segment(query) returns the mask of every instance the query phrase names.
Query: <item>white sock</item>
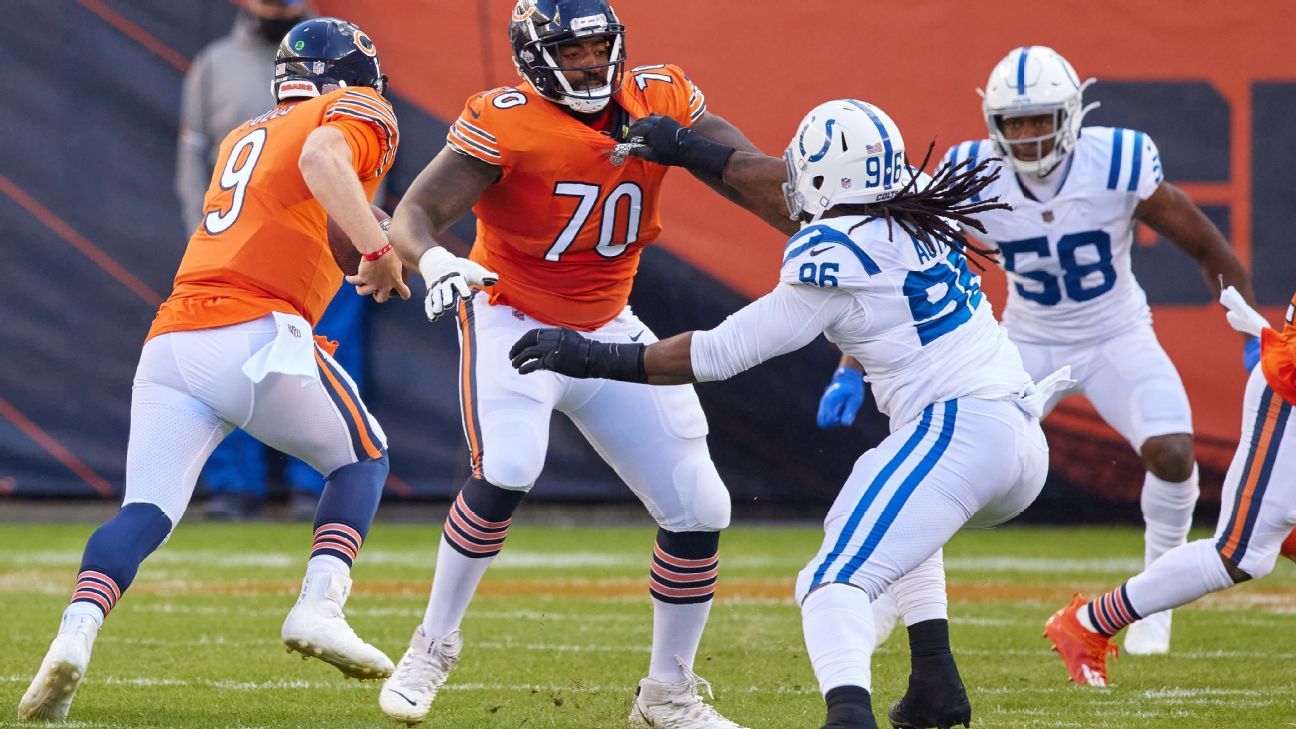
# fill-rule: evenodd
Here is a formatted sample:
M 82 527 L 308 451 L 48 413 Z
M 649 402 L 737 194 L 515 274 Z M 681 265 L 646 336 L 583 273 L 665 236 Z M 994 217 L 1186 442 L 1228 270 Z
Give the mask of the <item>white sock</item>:
M 62 616 L 58 633 L 61 634 L 78 626 L 85 617 L 92 620 L 97 631 L 102 625 L 106 616 L 100 607 L 86 602 L 73 602 L 68 605 Z
M 318 555 L 310 558 L 307 565 L 306 573 L 325 572 L 349 576 L 350 572 L 350 567 L 342 560 L 336 557 L 328 555 Z
M 684 665 L 692 669 L 702 634 L 706 624 L 713 601 L 709 600 L 700 603 L 684 604 L 667 603 L 653 598 L 653 637 L 648 678 L 665 683 L 676 683 L 686 678 L 676 658 L 683 661 Z
M 1198 599 L 1207 594 L 1230 587 L 1234 584 L 1215 547 L 1212 539 L 1201 539 L 1168 551 L 1141 573 L 1126 582 L 1126 593 L 1135 610 L 1145 616 L 1183 605 Z
M 939 550 L 917 567 L 897 580 L 886 591 L 893 596 L 907 627 L 928 620 L 948 620 L 948 614 L 945 575 L 943 568 L 943 551 Z
M 801 605 L 804 636 L 808 652 L 822 695 L 839 686 L 859 686 L 871 691 L 871 672 L 870 663 L 875 631 L 869 597 L 863 590 L 848 584 L 832 583 L 814 590 Z
M 1165 481 L 1147 472 L 1140 500 L 1145 522 L 1145 565 L 1150 565 L 1162 555 L 1186 542 L 1199 492 L 1197 467 L 1194 463 L 1192 474 L 1187 480 L 1178 483 Z
M 436 567 L 428 603 L 421 628 L 425 637 L 441 638 L 459 629 L 461 623 L 478 585 L 495 556 L 476 558 L 468 558 L 443 541 L 439 544 Z

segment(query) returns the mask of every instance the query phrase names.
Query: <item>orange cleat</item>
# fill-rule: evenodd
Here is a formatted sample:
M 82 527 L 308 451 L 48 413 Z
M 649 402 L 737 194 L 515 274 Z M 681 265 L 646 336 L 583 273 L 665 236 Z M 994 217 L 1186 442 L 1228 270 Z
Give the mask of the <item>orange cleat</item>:
M 1080 622 L 1076 613 L 1087 605 L 1082 595 L 1075 593 L 1071 603 L 1055 612 L 1046 622 L 1044 634 L 1053 644 L 1052 650 L 1060 655 L 1068 670 L 1070 680 L 1079 684 L 1100 687 L 1107 687 L 1107 674 L 1106 659 L 1108 655 L 1118 656 L 1118 650 L 1109 637 L 1087 629 Z
M 1293 530 L 1287 537 L 1281 546 L 1280 551 L 1281 555 L 1296 562 L 1296 530 Z

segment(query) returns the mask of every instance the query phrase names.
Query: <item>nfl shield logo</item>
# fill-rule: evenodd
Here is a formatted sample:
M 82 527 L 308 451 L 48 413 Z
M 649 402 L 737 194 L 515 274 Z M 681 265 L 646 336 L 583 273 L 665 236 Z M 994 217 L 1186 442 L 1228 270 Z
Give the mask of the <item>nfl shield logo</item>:
M 843 177 L 840 181 L 840 187 L 843 189 L 850 189 L 852 185 L 852 179 Z
M 325 67 L 325 63 L 321 61 L 315 61 L 313 64 L 313 72 L 316 74 L 320 74 L 324 73 Z

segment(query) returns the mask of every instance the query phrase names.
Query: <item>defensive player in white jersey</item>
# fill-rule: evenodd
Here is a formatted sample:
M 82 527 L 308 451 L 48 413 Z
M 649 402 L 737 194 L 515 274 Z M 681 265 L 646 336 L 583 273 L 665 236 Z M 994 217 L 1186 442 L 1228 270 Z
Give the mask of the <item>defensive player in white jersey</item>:
M 808 652 L 829 710 L 825 729 L 872 728 L 870 660 L 874 642 L 871 603 L 888 586 L 935 557 L 947 539 L 965 524 L 990 526 L 1012 518 L 1036 498 L 1046 476 L 1048 451 L 1038 419 L 1053 388 L 1067 383 L 1064 369 L 1036 387 L 979 289 L 979 278 L 968 270 L 963 239 L 953 222 L 999 206 L 992 199 L 970 204 L 968 197 L 988 184 L 971 165 L 941 170 L 933 181 L 907 165 L 900 130 L 880 108 L 854 100 L 837 100 L 817 106 L 804 118 L 786 152 L 788 210 L 803 227 L 786 245 L 778 286 L 710 331 L 690 332 L 647 345 L 585 338 L 571 329 L 539 329 L 528 332 L 509 353 L 521 373 L 545 369 L 576 378 L 595 377 L 662 385 L 726 379 L 776 356 L 799 349 L 821 334 L 866 365 L 881 410 L 891 418 L 892 434 L 860 458 L 826 518 L 823 547 L 800 574 L 796 587 Z M 744 165 L 768 167 L 764 155 L 737 151 L 726 162 L 723 180 L 734 187 Z
M 1128 129 L 1081 126 L 1083 118 L 1096 104 L 1084 105 L 1082 95 L 1093 79 L 1081 82 L 1071 65 L 1050 47 L 1028 46 L 1013 50 L 993 69 L 983 92 L 983 111 L 991 139 L 962 142 L 949 150 L 944 161 L 955 163 L 1000 157 L 1008 162 L 1004 171 L 983 193 L 1009 203 L 1013 210 L 994 210 L 978 217 L 987 230 L 981 241 L 997 251 L 1011 288 L 1002 321 L 1030 373 L 1037 377 L 1063 364 L 1071 365 L 1076 385 L 1047 403 L 1046 414 L 1062 397 L 1081 393 L 1139 454 L 1147 471 L 1140 498 L 1145 522 L 1145 563 L 1185 542 L 1199 491 L 1189 402 L 1178 372 L 1155 338 L 1146 296 L 1132 273 L 1130 253 L 1137 223 L 1145 223 L 1197 262 L 1212 293 L 1218 295 L 1220 277 L 1252 301 L 1249 276 L 1221 233 L 1179 187 L 1165 181 L 1156 144 L 1147 133 Z M 1124 641 L 1127 653 L 1157 654 L 1169 651 L 1171 616 L 1168 612 L 1149 615 L 1131 627 Z M 840 380 L 860 377 L 840 369 L 834 377 L 838 392 L 826 391 L 821 412 L 843 396 Z M 1257 343 L 1247 344 L 1248 358 L 1258 357 Z

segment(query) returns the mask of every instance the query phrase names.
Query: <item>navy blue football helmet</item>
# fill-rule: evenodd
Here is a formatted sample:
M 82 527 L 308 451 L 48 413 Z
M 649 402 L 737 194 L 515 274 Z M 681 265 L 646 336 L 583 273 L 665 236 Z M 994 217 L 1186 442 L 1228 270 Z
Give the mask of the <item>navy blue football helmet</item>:
M 342 87 L 367 86 L 384 93 L 388 78 L 381 73 L 377 50 L 370 38 L 355 24 L 336 18 L 317 18 L 298 23 L 286 34 L 277 49 L 273 90 L 276 100 L 317 96 Z
M 510 24 L 510 38 L 518 71 L 541 96 L 583 113 L 600 112 L 620 89 L 625 58 L 624 28 L 607 0 L 518 0 L 513 11 Z M 595 66 L 563 69 L 556 48 L 562 44 L 594 37 L 609 37 L 612 43 L 608 63 Z M 594 88 L 575 90 L 563 75 L 564 71 L 606 71 L 606 82 Z

